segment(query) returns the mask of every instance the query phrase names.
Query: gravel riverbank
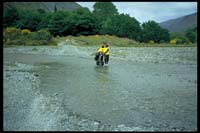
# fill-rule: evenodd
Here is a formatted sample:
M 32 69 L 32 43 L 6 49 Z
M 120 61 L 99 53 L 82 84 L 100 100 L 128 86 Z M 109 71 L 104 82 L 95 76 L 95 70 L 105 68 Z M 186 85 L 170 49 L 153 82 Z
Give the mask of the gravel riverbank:
M 101 68 L 96 67 L 92 54 L 97 48 L 93 46 L 89 47 L 79 47 L 62 43 L 58 46 L 26 47 L 16 47 L 4 48 L 3 77 L 3 127 L 5 131 L 102 131 L 197 131 L 197 48 L 193 47 L 169 48 L 129 48 L 111 47 L 110 64 Z

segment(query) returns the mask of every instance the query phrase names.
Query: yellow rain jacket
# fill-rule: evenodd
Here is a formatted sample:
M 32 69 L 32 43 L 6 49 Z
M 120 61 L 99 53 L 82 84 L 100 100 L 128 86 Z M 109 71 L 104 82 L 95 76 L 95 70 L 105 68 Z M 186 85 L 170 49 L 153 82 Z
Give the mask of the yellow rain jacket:
M 100 52 L 104 53 L 104 47 L 103 49 L 102 47 L 98 49 L 98 52 Z
M 109 55 L 109 47 L 105 47 L 104 50 L 105 55 Z

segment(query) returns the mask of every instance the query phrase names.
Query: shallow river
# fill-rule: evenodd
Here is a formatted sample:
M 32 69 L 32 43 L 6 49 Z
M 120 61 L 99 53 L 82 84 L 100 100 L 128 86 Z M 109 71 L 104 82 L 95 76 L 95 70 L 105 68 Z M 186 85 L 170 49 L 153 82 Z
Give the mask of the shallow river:
M 68 46 L 63 44 L 58 47 L 18 47 L 4 48 L 4 109 L 4 118 L 4 130 L 27 130 L 36 131 L 57 130 L 66 131 L 70 130 L 77 131 L 163 131 L 197 131 L 197 48 L 125 48 L 113 47 L 111 50 L 111 55 L 109 64 L 103 67 L 97 67 L 91 54 L 98 48 L 92 47 L 88 47 Z

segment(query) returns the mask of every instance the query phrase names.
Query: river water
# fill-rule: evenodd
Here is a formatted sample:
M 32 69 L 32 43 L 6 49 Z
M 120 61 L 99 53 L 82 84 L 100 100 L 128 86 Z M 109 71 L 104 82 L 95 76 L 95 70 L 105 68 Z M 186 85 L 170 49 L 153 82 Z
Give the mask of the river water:
M 188 47 L 176 48 L 130 48 L 110 47 L 110 61 L 108 65 L 101 67 L 95 65 L 93 52 L 95 52 L 98 48 L 94 46 L 86 47 L 75 46 L 62 43 L 58 46 L 26 47 L 21 46 L 17 47 L 4 48 L 4 85 L 3 110 L 4 130 L 13 131 L 78 131 L 197 131 L 197 48 Z

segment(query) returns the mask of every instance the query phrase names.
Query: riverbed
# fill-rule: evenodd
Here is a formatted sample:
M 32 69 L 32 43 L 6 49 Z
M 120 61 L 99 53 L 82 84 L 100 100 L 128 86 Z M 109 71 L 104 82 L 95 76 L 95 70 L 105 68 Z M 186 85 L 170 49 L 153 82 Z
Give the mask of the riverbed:
M 68 45 L 65 41 L 56 46 L 19 46 L 3 48 L 3 127 L 5 131 L 197 131 L 197 47 L 114 47 L 110 46 L 110 60 L 109 64 L 102 67 L 96 66 L 94 59 L 94 52 L 99 48 L 96 46 L 82 46 Z

